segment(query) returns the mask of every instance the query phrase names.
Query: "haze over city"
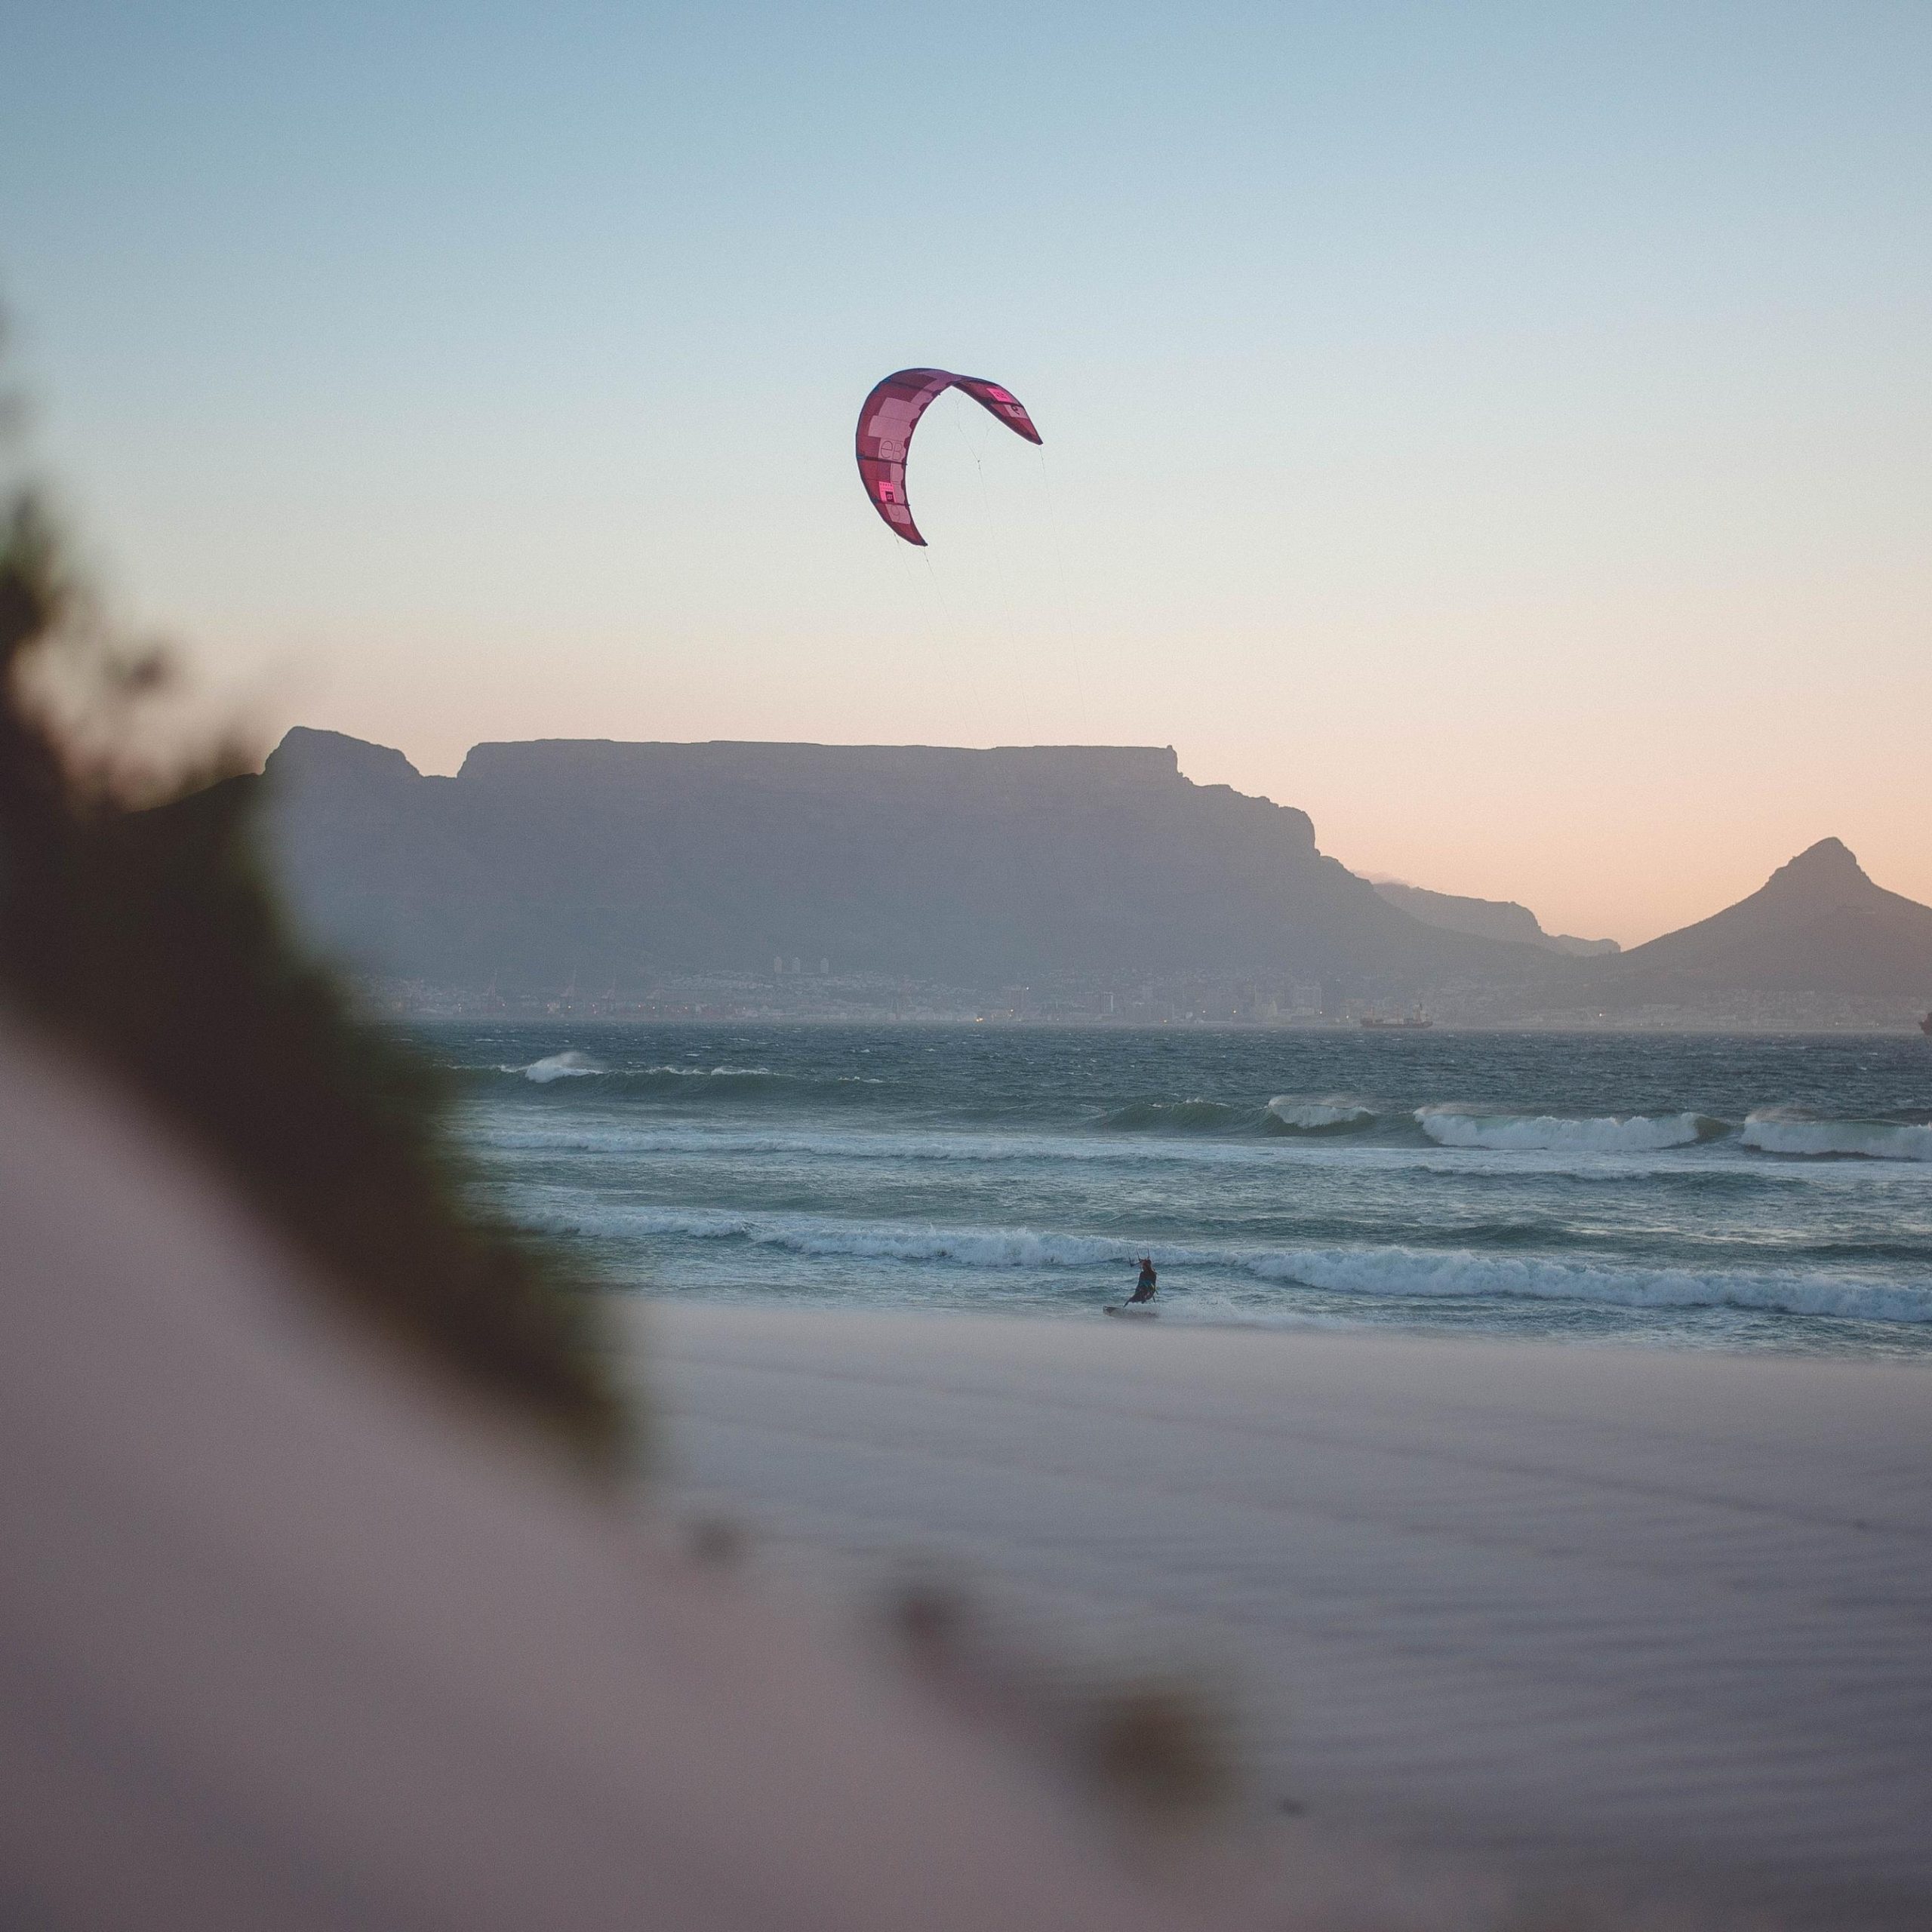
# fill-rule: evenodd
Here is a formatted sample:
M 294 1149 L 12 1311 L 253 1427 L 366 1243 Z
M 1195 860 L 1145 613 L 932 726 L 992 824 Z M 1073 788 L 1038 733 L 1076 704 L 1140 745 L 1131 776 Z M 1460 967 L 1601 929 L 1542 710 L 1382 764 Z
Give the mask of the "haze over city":
M 1914 7 L 811 9 L 254 10 L 206 1 L 160 13 L 78 5 L 17 20 L 0 85 L 5 277 L 38 465 L 54 477 L 115 610 L 187 644 L 208 714 L 345 730 L 448 772 L 478 740 L 541 737 L 1174 745 L 1184 772 L 1307 810 L 1322 848 L 1358 870 L 1531 905 L 1549 928 L 1638 941 L 1743 897 L 1795 851 L 1838 835 L 1885 885 L 1932 899 L 1923 741 L 1932 695 L 1927 634 L 1929 15 Z M 872 379 L 928 361 L 1010 383 L 1041 427 L 1035 452 L 955 395 L 935 405 L 913 463 L 925 555 L 891 541 L 854 483 L 851 421 Z

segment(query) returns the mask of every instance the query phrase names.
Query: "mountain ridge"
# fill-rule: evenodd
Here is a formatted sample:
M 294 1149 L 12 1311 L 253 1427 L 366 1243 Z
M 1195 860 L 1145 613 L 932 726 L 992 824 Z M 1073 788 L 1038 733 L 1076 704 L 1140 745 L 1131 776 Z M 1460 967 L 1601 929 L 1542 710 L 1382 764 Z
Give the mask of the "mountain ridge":
M 1647 1009 L 1727 1023 L 1832 1023 L 1820 1001 L 1932 1000 L 1932 909 L 1875 884 L 1836 838 L 1807 847 L 1737 904 L 1624 952 L 1571 957 L 1521 906 L 1373 884 L 1320 850 L 1305 811 L 1186 777 L 1171 746 L 958 747 L 552 740 L 478 743 L 453 777 L 420 774 L 398 750 L 297 727 L 269 757 L 262 778 L 268 851 L 300 925 L 331 952 L 377 975 L 435 986 L 554 989 L 579 974 L 625 988 L 669 974 L 772 975 L 777 959 L 836 961 L 836 970 L 970 989 L 1041 982 L 1118 986 L 1201 975 L 1254 980 L 1256 1006 L 1319 980 L 1323 997 L 1426 998 L 1442 1012 L 1497 1022 L 1538 1017 L 1587 1023 Z
M 1371 881 L 1380 897 L 1424 923 L 1451 931 L 1537 946 L 1553 952 L 1579 958 L 1613 954 L 1622 949 L 1613 940 L 1591 940 L 1546 932 L 1536 915 L 1521 902 L 1494 900 L 1441 892 L 1399 880 L 1377 878 Z
M 1367 981 L 1388 992 L 1533 969 L 1533 950 L 1432 930 L 1384 903 L 1367 882 L 1318 850 L 1306 812 L 1185 777 L 1172 747 L 940 747 L 549 740 L 479 743 L 452 778 L 423 776 L 397 751 L 297 727 L 266 761 L 270 852 L 301 923 L 332 950 L 387 974 L 445 983 L 556 983 L 578 971 L 617 982 L 666 970 L 767 971 L 774 957 L 826 958 L 850 969 L 979 986 L 1058 974 L 1127 980 L 1214 971 Z

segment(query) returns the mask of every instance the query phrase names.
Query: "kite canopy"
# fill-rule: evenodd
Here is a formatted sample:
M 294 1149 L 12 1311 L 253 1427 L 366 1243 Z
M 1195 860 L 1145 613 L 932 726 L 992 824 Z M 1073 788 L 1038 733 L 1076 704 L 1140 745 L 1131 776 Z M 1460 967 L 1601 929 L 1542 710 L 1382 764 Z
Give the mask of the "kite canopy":
M 910 543 L 923 547 L 925 541 L 914 524 L 906 494 L 906 464 L 913 429 L 931 403 L 948 388 L 958 387 L 1023 438 L 1038 445 L 1041 438 L 1023 405 L 1004 388 L 994 383 L 931 368 L 909 368 L 887 377 L 873 388 L 861 408 L 856 435 L 856 452 L 862 481 L 875 507 L 889 527 Z

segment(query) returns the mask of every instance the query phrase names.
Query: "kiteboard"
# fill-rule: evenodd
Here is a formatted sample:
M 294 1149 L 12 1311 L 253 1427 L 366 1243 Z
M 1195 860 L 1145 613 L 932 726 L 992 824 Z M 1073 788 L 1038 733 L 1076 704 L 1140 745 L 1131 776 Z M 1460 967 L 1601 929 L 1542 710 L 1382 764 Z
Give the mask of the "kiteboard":
M 1107 1315 L 1140 1318 L 1156 1318 L 1160 1311 L 1150 1306 L 1142 1304 L 1108 1305 L 1103 1311 Z

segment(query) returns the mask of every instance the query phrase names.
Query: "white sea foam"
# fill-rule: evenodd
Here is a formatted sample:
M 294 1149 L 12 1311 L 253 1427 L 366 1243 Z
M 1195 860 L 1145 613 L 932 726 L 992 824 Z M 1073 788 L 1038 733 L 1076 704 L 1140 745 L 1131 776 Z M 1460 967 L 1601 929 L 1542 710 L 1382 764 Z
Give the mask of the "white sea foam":
M 735 1125 L 664 1122 L 641 1125 L 620 1118 L 587 1123 L 580 1119 L 488 1125 L 477 1131 L 474 1143 L 485 1155 L 587 1154 L 617 1159 L 665 1155 L 715 1161 L 752 1157 L 783 1156 L 810 1160 L 1036 1166 L 1046 1161 L 1129 1167 L 1257 1164 L 1269 1158 L 1266 1147 L 1219 1143 L 1206 1147 L 1044 1136 L 848 1131 L 814 1128 L 749 1130 Z
M 1377 1118 L 1375 1109 L 1341 1096 L 1315 1099 L 1284 1094 L 1270 1100 L 1267 1112 L 1284 1128 L 1309 1133 L 1340 1132 L 1367 1127 Z
M 789 1072 L 762 1066 L 718 1065 L 709 1067 L 689 1065 L 658 1064 L 639 1070 L 633 1077 L 647 1080 L 667 1078 L 704 1081 L 753 1081 L 776 1086 L 811 1088 L 861 1086 L 881 1087 L 888 1083 L 879 1077 L 851 1074 L 838 1075 Z
M 632 1120 L 617 1115 L 589 1120 L 574 1115 L 482 1121 L 473 1127 L 473 1144 L 486 1156 L 585 1154 L 617 1159 L 664 1155 L 717 1161 L 774 1155 L 817 1160 L 977 1165 L 1015 1164 L 1037 1169 L 1044 1163 L 1130 1168 L 1182 1167 L 1283 1171 L 1330 1154 L 1317 1136 L 1311 1146 L 1292 1138 L 1247 1140 L 1008 1134 L 803 1128 L 749 1128 L 734 1124 Z M 1358 1157 L 1408 1170 L 1426 1160 L 1417 1149 L 1358 1149 Z
M 697 1066 L 661 1064 L 643 1070 L 648 1075 L 705 1078 L 786 1078 L 764 1066 L 740 1066 L 720 1065 L 708 1068 Z
M 1748 1115 L 1741 1136 L 1743 1143 L 1759 1151 L 1786 1155 L 1860 1157 L 1883 1160 L 1932 1161 L 1932 1125 L 1865 1120 L 1823 1120 L 1767 1109 Z
M 1433 1298 L 1507 1297 L 1583 1303 L 1631 1308 L 1730 1307 L 1796 1315 L 1918 1323 L 1932 1322 L 1932 1287 L 1835 1276 L 1680 1269 L 1614 1269 L 1586 1264 L 1394 1248 L 1356 1251 L 1307 1251 L 1254 1258 L 1252 1271 L 1267 1278 L 1343 1293 Z
M 528 1080 L 542 1085 L 563 1078 L 601 1074 L 607 1069 L 589 1056 L 574 1049 L 540 1060 L 521 1070 Z
M 1273 1285 L 1381 1299 L 1514 1299 L 1632 1309 L 1723 1307 L 1792 1315 L 1918 1324 L 1932 1323 L 1932 1287 L 1834 1275 L 1675 1269 L 1617 1269 L 1586 1263 L 1395 1247 L 1260 1250 L 1177 1244 L 1153 1244 L 1177 1311 L 1187 1305 L 1187 1270 L 1210 1271 L 1224 1284 L 1230 1274 Z M 803 1255 L 934 1263 L 971 1269 L 1084 1270 L 1132 1260 L 1149 1247 L 1146 1241 L 1023 1228 L 952 1228 L 728 1211 L 598 1206 L 577 1212 L 556 1208 L 525 1217 L 552 1231 L 743 1241 Z
M 737 1239 L 807 1255 L 948 1263 L 974 1268 L 1077 1267 L 1135 1258 L 1140 1251 L 1117 1238 L 1018 1229 L 948 1229 L 888 1223 L 854 1223 L 804 1215 L 758 1215 L 724 1211 L 636 1208 L 595 1211 L 586 1215 L 552 1211 L 534 1217 L 539 1226 L 597 1233 L 620 1226 L 625 1232 L 696 1239 Z
M 876 1077 L 855 1075 L 814 1076 L 783 1072 L 762 1066 L 659 1064 L 641 1069 L 612 1069 L 583 1053 L 572 1049 L 541 1060 L 528 1066 L 506 1066 L 497 1069 L 501 1072 L 521 1075 L 541 1084 L 560 1078 L 589 1074 L 609 1074 L 619 1079 L 651 1081 L 666 1079 L 755 1082 L 827 1087 L 882 1086 L 888 1083 Z
M 1498 1153 L 1376 1143 L 1355 1130 L 1276 1134 L 1251 1138 L 1003 1133 L 802 1127 L 751 1128 L 731 1121 L 675 1121 L 611 1111 L 588 1117 L 580 1112 L 493 1118 L 472 1111 L 471 1134 L 479 1153 L 508 1164 L 517 1155 L 586 1155 L 616 1162 L 653 1156 L 721 1161 L 778 1156 L 802 1160 L 975 1166 L 1007 1164 L 1038 1169 L 1049 1164 L 1131 1170 L 1189 1168 L 1280 1174 L 1286 1178 L 1308 1167 L 1470 1178 L 1472 1162 L 1518 1177 L 1527 1174 L 1594 1182 L 1611 1173 L 1625 1183 L 1647 1172 L 1682 1177 L 1682 1164 L 1666 1162 L 1670 1149 L 1659 1150 L 1657 1163 L 1648 1169 L 1629 1159 L 1610 1170 L 1588 1149 Z M 1733 1158 L 1723 1171 L 1739 1174 L 1755 1164 L 1758 1185 L 1796 1185 L 1801 1177 L 1745 1156 Z
M 1632 1153 L 1660 1151 L 1709 1139 L 1724 1131 L 1723 1123 L 1690 1111 L 1663 1115 L 1580 1117 L 1481 1112 L 1444 1106 L 1417 1109 L 1414 1118 L 1429 1138 L 1445 1146 L 1506 1151 Z

